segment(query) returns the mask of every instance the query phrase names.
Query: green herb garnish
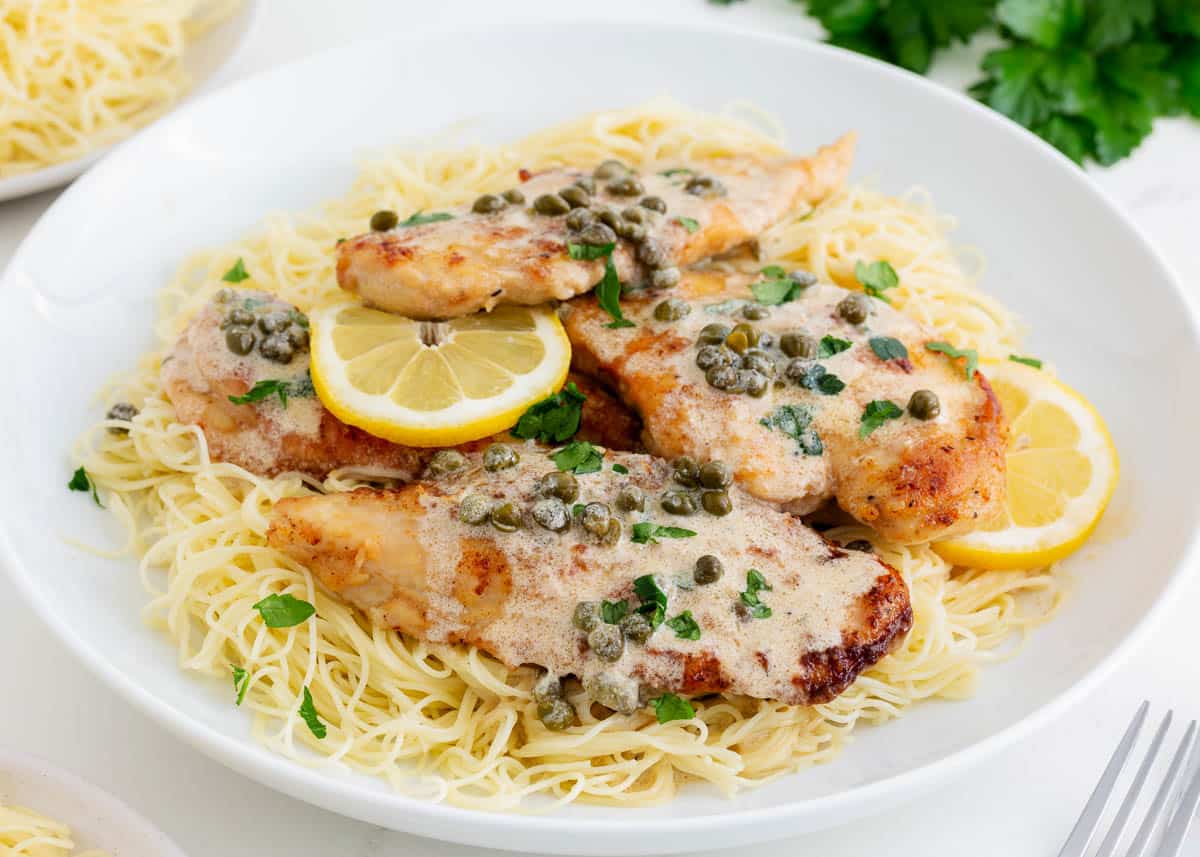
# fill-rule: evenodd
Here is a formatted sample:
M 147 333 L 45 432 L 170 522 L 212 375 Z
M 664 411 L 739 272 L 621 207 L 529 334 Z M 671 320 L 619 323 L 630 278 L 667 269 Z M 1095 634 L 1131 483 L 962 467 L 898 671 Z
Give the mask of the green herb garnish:
M 443 212 L 432 212 L 424 215 L 420 209 L 407 219 L 398 223 L 398 227 L 409 227 L 454 219 L 453 215 Z
M 613 472 L 624 475 L 628 474 L 628 468 L 622 464 L 618 463 L 613 463 L 612 468 Z
M 804 369 L 799 380 L 800 385 L 807 389 L 827 395 L 835 395 L 841 392 L 847 385 L 837 376 L 828 372 L 824 366 L 818 363 L 814 363 Z
M 860 421 L 859 437 L 864 439 L 889 420 L 896 419 L 903 415 L 903 410 L 891 400 L 872 400 L 865 408 Z
M 767 417 L 761 418 L 758 422 L 769 430 L 777 429 L 795 441 L 800 451 L 805 455 L 818 456 L 823 454 L 823 442 L 811 424 L 812 420 L 811 410 L 803 406 L 787 404 L 779 406 Z
M 822 359 L 826 359 L 851 348 L 853 342 L 828 335 L 824 335 L 819 344 L 818 357 Z
M 979 360 L 978 353 L 973 349 L 958 349 L 945 342 L 927 342 L 925 346 L 927 350 L 945 354 L 955 359 L 965 359 L 965 375 L 968 380 L 972 380 L 977 369 Z
M 1031 357 L 1010 354 L 1008 358 L 1011 361 L 1041 370 L 1043 366 L 1043 361 L 1039 359 Z
M 678 216 L 674 219 L 690 233 L 696 233 L 700 228 L 700 224 L 696 219 L 683 216 Z
M 632 532 L 632 542 L 641 544 L 655 543 L 658 538 L 685 538 L 695 536 L 696 532 L 681 527 L 657 525 L 651 522 L 640 522 L 633 525 Z
M 96 486 L 83 466 L 75 470 L 71 479 L 67 484 L 68 488 L 73 491 L 90 492 L 95 503 L 99 508 L 104 508 L 98 497 Z
M 603 453 L 588 441 L 573 441 L 554 454 L 552 458 L 559 470 L 583 474 L 596 472 L 600 470 L 602 466 Z
M 644 575 L 634 580 L 634 590 L 641 602 L 638 608 L 638 612 L 646 616 L 650 623 L 652 628 L 657 628 L 664 621 L 667 604 L 667 595 L 659 586 L 653 575 Z
M 634 327 L 634 323 L 624 318 L 620 305 L 620 300 L 622 285 L 610 255 L 606 257 L 604 275 L 595 289 L 599 305 L 612 317 L 613 321 L 604 326 L 610 329 Z
M 304 314 L 297 310 L 293 309 L 289 312 L 289 317 L 292 322 L 303 329 L 309 329 L 310 325 L 308 317 Z
M 907 359 L 909 354 L 905 345 L 897 339 L 890 337 L 871 337 L 868 342 L 869 346 L 877 357 L 882 361 Z
M 535 439 L 547 443 L 561 443 L 571 438 L 578 430 L 581 418 L 581 408 L 587 397 L 578 390 L 574 382 L 570 382 L 560 391 L 531 406 L 521 417 L 511 431 L 514 436 L 523 439 Z
M 895 270 L 885 259 L 867 264 L 860 261 L 855 264 L 855 276 L 863 288 L 864 293 L 888 303 L 892 302 L 883 292 L 887 290 L 898 286 L 899 279 Z
M 316 711 L 314 702 L 308 687 L 306 685 L 303 689 L 303 697 L 299 712 L 301 716 L 314 736 L 320 739 L 325 739 L 327 732 L 326 726 L 320 719 Z
M 243 259 L 239 256 L 234 265 L 225 272 L 222 277 L 223 281 L 237 284 L 248 279 L 250 275 L 245 270 Z
M 698 640 L 701 636 L 701 631 L 700 627 L 692 615 L 690 611 L 686 610 L 678 615 L 666 621 L 667 626 L 675 631 L 677 638 L 692 640 Z
M 568 253 L 571 259 L 589 261 L 599 259 L 610 255 L 615 248 L 615 243 L 610 243 L 603 245 L 592 245 L 576 243 L 567 243 Z
M 672 178 L 676 176 L 689 175 L 689 176 L 694 174 L 694 170 L 687 168 L 674 168 L 659 172 L 659 175 L 669 178 Z
M 777 265 L 764 267 L 761 272 L 767 279 L 753 284 L 750 287 L 757 301 L 764 305 L 777 305 L 793 301 L 802 295 L 805 289 L 800 283 L 790 278 L 782 267 Z
M 245 670 L 235 665 L 231 665 L 233 681 L 236 697 L 235 705 L 240 706 L 244 700 L 249 684 L 249 673 Z
M 688 720 L 695 717 L 695 711 L 692 705 L 686 700 L 672 693 L 666 693 L 650 701 L 654 708 L 657 720 L 661 725 L 676 720 Z
M 279 398 L 282 405 L 286 410 L 288 400 L 289 386 L 287 381 L 276 379 L 268 379 L 257 382 L 246 394 L 238 396 L 228 396 L 229 401 L 234 404 L 241 405 L 259 402 L 276 394 Z
M 623 599 L 619 601 L 613 602 L 605 600 L 601 602 L 601 616 L 604 622 L 608 624 L 617 624 L 629 613 L 629 605 L 627 601 Z
M 305 621 L 315 614 L 316 608 L 309 602 L 296 598 L 289 593 L 282 594 L 271 594 L 253 605 L 253 609 L 259 612 L 265 624 L 271 628 L 283 628 L 295 626 Z
M 772 614 L 771 608 L 760 600 L 759 595 L 760 591 L 774 591 L 772 587 L 757 569 L 749 569 L 747 575 L 746 590 L 740 593 L 740 601 L 749 608 L 750 615 L 754 618 L 761 619 L 771 618 Z

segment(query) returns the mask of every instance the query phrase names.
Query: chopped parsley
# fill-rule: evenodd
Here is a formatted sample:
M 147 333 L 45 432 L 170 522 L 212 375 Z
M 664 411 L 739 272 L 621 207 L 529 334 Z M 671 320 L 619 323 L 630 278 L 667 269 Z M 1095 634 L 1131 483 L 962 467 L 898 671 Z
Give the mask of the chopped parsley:
M 550 396 L 531 406 L 521 417 L 511 431 L 514 436 L 523 439 L 534 439 L 549 443 L 561 443 L 571 438 L 577 431 L 580 425 L 582 405 L 586 399 L 573 382 L 569 382 L 561 391 Z
M 804 455 L 817 456 L 822 455 L 824 450 L 822 441 L 811 425 L 812 419 L 811 411 L 805 406 L 786 404 L 778 407 L 768 416 L 761 419 L 758 422 L 769 430 L 778 429 L 784 434 L 796 441 L 798 448 Z
M 851 348 L 853 342 L 828 335 L 824 335 L 819 344 L 818 357 L 821 359 L 826 359 Z
M 675 631 L 677 638 L 692 640 L 699 640 L 701 636 L 701 631 L 700 627 L 689 610 L 686 610 L 678 615 L 666 621 L 666 625 Z
M 593 245 L 577 243 L 567 243 L 568 253 L 571 259 L 589 261 L 600 259 L 610 255 L 615 248 L 615 243 L 610 243 L 602 245 Z
M 674 168 L 659 172 L 659 175 L 669 178 L 672 178 L 678 176 L 689 176 L 694 175 L 694 170 L 687 168 Z
M 452 214 L 442 212 L 432 212 L 424 215 L 420 209 L 407 219 L 398 223 L 398 227 L 409 227 L 454 219 Z
M 99 508 L 104 508 L 102 503 L 100 502 L 95 484 L 85 469 L 81 466 L 75 470 L 67 486 L 72 491 L 90 492 L 95 503 Z
M 955 359 L 965 358 L 965 375 L 968 380 L 972 380 L 977 369 L 979 360 L 978 353 L 973 349 L 958 349 L 945 342 L 927 342 L 925 346 L 927 350 L 945 354 Z
M 307 620 L 316 613 L 316 608 L 309 602 L 296 598 L 290 594 L 279 594 L 275 593 L 267 596 L 252 606 L 259 612 L 265 624 L 271 628 L 282 628 L 295 626 Z
M 799 379 L 799 384 L 804 388 L 827 395 L 835 395 L 841 392 L 847 385 L 837 376 L 828 372 L 824 366 L 818 363 L 814 363 L 804 368 Z
M 696 233 L 700 228 L 700 224 L 696 219 L 683 216 L 678 216 L 674 219 L 690 233 Z
M 303 687 L 303 697 L 299 712 L 300 716 L 305 722 L 313 735 L 319 739 L 325 739 L 327 732 L 326 726 L 320 719 L 316 711 L 314 702 L 308 687 Z
M 233 283 L 240 283 L 250 278 L 250 275 L 246 272 L 243 259 L 239 257 L 231 268 L 228 269 L 222 276 L 222 281 Z
M 660 538 L 685 538 L 695 536 L 696 532 L 680 527 L 659 525 L 647 521 L 634 524 L 632 530 L 632 542 L 639 544 L 653 544 Z
M 275 395 L 279 397 L 282 407 L 286 409 L 289 395 L 289 383 L 283 380 L 275 379 L 267 379 L 258 382 L 245 394 L 238 396 L 228 396 L 229 401 L 237 405 L 255 403 Z
M 686 700 L 672 693 L 665 693 L 651 701 L 658 721 L 661 725 L 676 720 L 689 720 L 695 717 L 695 711 L 692 705 Z
M 652 628 L 656 628 L 663 623 L 667 604 L 667 596 L 658 584 L 653 575 L 645 575 L 634 579 L 634 590 L 641 602 L 638 612 L 646 616 L 650 623 Z
M 897 339 L 890 337 L 871 337 L 868 342 L 871 349 L 878 358 L 882 361 L 907 359 L 909 354 L 905 345 Z
M 1043 368 L 1043 361 L 1034 357 L 1021 356 L 1014 354 L 1010 354 L 1008 358 L 1011 361 L 1038 369 Z
M 601 308 L 609 314 L 613 320 L 604 326 L 611 329 L 634 327 L 634 323 L 624 318 L 620 305 L 620 300 L 622 285 L 610 255 L 605 258 L 605 268 L 604 275 L 595 288 L 598 302 Z
M 751 617 L 758 619 L 766 619 L 772 616 L 772 609 L 760 600 L 759 595 L 760 591 L 774 591 L 772 587 L 758 570 L 752 569 L 747 571 L 746 588 L 739 596 L 742 603 L 748 607 Z
M 859 260 L 855 266 L 855 275 L 867 295 L 891 303 L 890 299 L 883 293 L 887 290 L 897 287 L 899 282 L 898 274 L 886 259 L 866 264 Z
M 891 400 L 872 400 L 865 408 L 860 421 L 859 438 L 866 438 L 887 421 L 900 418 L 903 414 L 903 410 Z
M 806 286 L 788 276 L 787 272 L 780 266 L 772 265 L 764 268 L 760 271 L 766 279 L 755 283 L 750 286 L 756 300 L 761 304 L 770 306 L 790 302 L 800 297 Z
M 573 441 L 554 454 L 552 459 L 560 471 L 569 471 L 579 474 L 598 472 L 602 466 L 603 452 L 588 441 Z
M 629 613 L 629 605 L 627 601 L 623 599 L 622 600 L 613 602 L 605 600 L 601 602 L 601 616 L 603 621 L 608 624 L 617 624 Z
M 628 468 L 622 464 L 618 463 L 613 463 L 612 468 L 613 472 L 624 475 L 628 474 Z
M 249 684 L 249 673 L 245 670 L 235 665 L 231 665 L 233 682 L 236 696 L 236 705 L 240 706 L 244 700 Z

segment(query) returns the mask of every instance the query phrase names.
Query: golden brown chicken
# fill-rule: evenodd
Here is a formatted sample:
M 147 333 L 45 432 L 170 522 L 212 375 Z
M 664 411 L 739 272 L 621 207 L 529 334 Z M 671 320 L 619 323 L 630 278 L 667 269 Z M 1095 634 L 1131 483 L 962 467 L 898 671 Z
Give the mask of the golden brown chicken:
M 801 203 L 817 203 L 839 187 L 848 173 L 854 150 L 853 133 L 809 157 L 770 161 L 751 155 L 701 162 L 656 164 L 636 175 L 609 161 L 592 171 L 564 167 L 535 175 L 506 194 L 482 196 L 473 207 L 426 215 L 423 223 L 393 225 L 394 218 L 374 225 L 392 227 L 346 240 L 338 246 L 337 276 L 342 288 L 360 295 L 367 304 L 413 318 L 444 318 L 464 315 L 502 303 L 537 304 L 585 293 L 600 281 L 606 268 L 599 249 L 615 244 L 611 258 L 621 282 L 671 285 L 679 268 L 750 241 Z M 572 244 L 583 247 L 584 259 L 567 251 Z

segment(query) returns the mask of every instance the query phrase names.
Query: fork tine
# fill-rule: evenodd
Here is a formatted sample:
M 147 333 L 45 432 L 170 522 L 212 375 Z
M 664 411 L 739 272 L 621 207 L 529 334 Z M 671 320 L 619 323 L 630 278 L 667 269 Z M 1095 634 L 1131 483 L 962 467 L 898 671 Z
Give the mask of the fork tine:
M 1114 819 L 1106 836 L 1094 857 L 1110 857 L 1114 854 L 1119 840 L 1125 829 L 1142 788 L 1164 740 L 1173 718 L 1173 712 L 1169 710 L 1163 719 Z
M 1189 828 L 1195 819 L 1197 808 L 1200 804 L 1200 767 L 1192 772 L 1191 780 L 1186 786 L 1182 799 L 1169 823 L 1163 841 L 1159 857 L 1177 857 L 1181 850 Z
M 1143 822 L 1130 846 L 1127 857 L 1143 857 L 1146 853 L 1156 829 L 1180 783 L 1180 773 L 1192 747 L 1197 729 L 1197 721 L 1192 721 L 1184 735 Z
M 1143 701 L 1110 760 L 1087 803 L 1080 817 L 1060 851 L 1058 857 L 1082 857 L 1095 833 L 1102 815 L 1111 797 L 1114 785 L 1123 769 L 1147 715 L 1149 702 Z

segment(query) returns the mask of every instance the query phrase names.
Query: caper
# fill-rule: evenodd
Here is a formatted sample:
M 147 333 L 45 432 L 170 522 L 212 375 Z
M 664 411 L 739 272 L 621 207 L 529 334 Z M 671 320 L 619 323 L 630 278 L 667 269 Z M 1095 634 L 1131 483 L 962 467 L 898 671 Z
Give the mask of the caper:
M 427 467 L 428 473 L 435 478 L 447 475 L 463 469 L 467 463 L 465 456 L 456 450 L 450 449 L 442 449 L 433 455 Z
M 106 414 L 106 418 L 110 420 L 116 420 L 124 422 L 131 422 L 134 417 L 139 413 L 138 409 L 130 403 L 121 402 L 113 405 Z M 109 433 L 115 435 L 127 435 L 129 432 L 129 428 L 124 426 L 112 426 L 107 429 Z
M 294 358 L 295 350 L 285 332 L 271 334 L 263 339 L 259 347 L 260 354 L 265 358 L 274 362 L 286 364 Z
M 794 381 L 798 384 L 803 384 L 814 364 L 811 360 L 798 357 L 789 362 L 785 370 L 785 374 L 787 378 Z
M 733 355 L 729 350 L 717 345 L 704 345 L 697 353 L 695 362 L 700 369 L 705 370 L 718 365 L 730 365 L 733 361 Z
M 724 341 L 731 331 L 729 326 L 719 323 L 711 323 L 704 326 L 699 333 L 697 342 L 702 345 L 718 345 L 724 342 Z
M 940 413 L 940 403 L 936 394 L 929 390 L 922 389 L 915 392 L 911 397 L 908 404 L 908 411 L 914 417 L 921 420 L 928 420 L 936 418 Z
M 594 169 L 593 176 L 597 179 L 608 179 L 623 175 L 628 172 L 628 169 L 622 162 L 612 159 L 604 161 Z
M 620 521 L 614 518 L 610 518 L 608 527 L 603 534 L 600 539 L 601 544 L 605 546 L 613 546 L 619 543 L 622 532 L 622 527 Z
M 636 612 L 625 615 L 618 624 L 620 629 L 627 639 L 640 644 L 644 644 L 652 634 L 654 629 L 645 615 Z
M 756 303 L 748 303 L 742 309 L 741 315 L 748 320 L 761 320 L 770 316 L 770 308 Z
M 477 493 L 465 496 L 460 503 L 459 512 L 459 519 L 464 523 L 475 525 L 483 524 L 488 521 L 491 512 L 492 502 L 487 498 Z
M 748 340 L 744 332 L 734 330 L 724 339 L 724 345 L 739 355 L 745 351 L 749 346 Z
M 541 703 L 563 698 L 562 684 L 559 678 L 547 670 L 536 680 L 531 690 L 531 695 L 535 702 Z
M 491 214 L 502 210 L 507 207 L 507 202 L 502 196 L 495 194 L 483 194 L 474 201 L 472 208 L 473 212 L 481 214 Z
M 664 493 L 660 501 L 662 507 L 667 513 L 684 516 L 693 514 L 696 510 L 696 502 L 692 495 L 685 491 L 672 490 Z
M 669 298 L 657 304 L 654 310 L 654 316 L 657 320 L 664 321 L 676 321 L 682 319 L 690 313 L 691 309 L 690 305 L 678 298 Z
M 576 208 L 569 213 L 566 219 L 566 223 L 569 228 L 573 230 L 581 230 L 592 224 L 595 220 L 596 216 L 594 212 L 586 208 Z
M 511 204 L 524 204 L 526 197 L 519 189 L 514 188 L 504 191 L 501 195 L 505 201 Z
M 595 675 L 585 676 L 583 683 L 585 691 L 591 699 L 608 708 L 626 714 L 636 711 L 640 704 L 639 686 L 635 680 L 628 676 L 609 671 L 606 671 Z
M 685 191 L 691 194 L 704 197 L 719 196 L 726 194 L 725 186 L 713 176 L 693 176 L 685 185 Z
M 501 443 L 496 443 L 489 446 L 484 453 L 483 462 L 485 469 L 492 472 L 513 467 L 519 462 L 519 455 L 511 446 Z
M 637 255 L 638 260 L 650 268 L 658 268 L 668 266 L 670 261 L 668 253 L 661 243 L 655 239 L 648 238 L 638 246 Z
M 868 540 L 864 539 L 855 539 L 842 546 L 848 550 L 863 552 L 873 552 L 874 548 L 872 543 Z
M 581 243 L 593 246 L 604 246 L 615 242 L 617 237 L 613 229 L 603 223 L 593 222 L 578 233 L 578 239 Z
M 723 461 L 714 460 L 705 463 L 700 469 L 698 475 L 700 486 L 709 489 L 722 489 L 730 485 L 732 481 L 732 473 L 730 469 Z
M 572 185 L 561 190 L 558 195 L 568 203 L 573 208 L 585 208 L 591 203 L 591 196 L 582 188 L 576 185 Z
M 636 243 L 644 241 L 647 235 L 646 229 L 643 225 L 622 219 L 617 224 L 615 228 L 616 233 L 622 238 Z
M 707 585 L 718 581 L 724 574 L 723 564 L 719 558 L 714 555 L 703 555 L 695 562 L 693 576 L 696 583 L 700 585 Z
M 289 342 L 296 351 L 303 351 L 308 349 L 310 337 L 308 330 L 298 325 L 293 325 L 286 330 L 286 335 Z
M 228 329 L 225 335 L 225 341 L 228 349 L 235 354 L 242 355 L 247 355 L 253 350 L 257 341 L 255 333 L 247 327 L 236 326 Z
M 221 327 L 226 328 L 233 326 L 249 326 L 254 324 L 255 318 L 254 314 L 249 311 L 242 308 L 235 308 L 229 312 L 221 322 Z
M 513 532 L 522 526 L 521 513 L 511 501 L 495 506 L 491 511 L 491 522 L 494 528 L 502 532 Z
M 556 497 L 565 503 L 572 503 L 578 498 L 578 483 L 576 477 L 571 473 L 563 471 L 553 471 L 544 475 L 538 483 L 538 491 L 541 495 L 549 497 Z
M 699 468 L 695 460 L 688 456 L 682 456 L 673 461 L 673 477 L 676 482 L 687 487 L 694 487 L 698 484 L 699 478 Z
M 777 370 L 774 362 L 766 353 L 756 349 L 750 349 L 743 354 L 741 360 L 741 367 L 744 369 L 752 370 L 769 377 L 773 376 Z
M 258 326 L 264 333 L 271 334 L 288 328 L 291 324 L 291 318 L 288 313 L 280 311 L 275 311 L 264 314 L 258 318 Z
M 576 713 L 571 704 L 562 698 L 539 703 L 537 710 L 538 717 L 545 727 L 552 731 L 564 731 L 574 724 Z
M 758 345 L 760 340 L 760 333 L 751 325 L 743 322 L 736 325 L 732 329 L 731 334 L 738 333 L 744 334 L 748 347 L 754 347 Z
M 645 222 L 645 210 L 636 206 L 631 206 L 622 210 L 621 215 L 623 219 L 631 223 L 641 224 Z
M 596 220 L 615 230 L 617 226 L 621 221 L 621 217 L 614 207 L 602 204 L 591 206 L 590 210 L 594 213 Z
M 638 203 L 642 207 L 662 214 L 667 212 L 667 206 L 664 200 L 656 196 L 646 196 Z
M 583 190 L 589 195 L 596 195 L 596 185 L 595 180 L 591 177 L 584 176 L 575 180 L 573 184 Z
M 233 300 L 235 293 L 233 289 L 229 288 L 222 288 L 215 293 L 213 298 L 214 302 L 223 304 Z
M 589 632 L 587 638 L 588 645 L 599 659 L 609 662 L 615 662 L 621 658 L 624 648 L 624 639 L 621 629 L 616 625 L 602 624 Z
M 837 306 L 837 313 L 846 321 L 853 324 L 863 324 L 867 319 L 870 312 L 869 299 L 862 294 L 851 294 L 842 299 Z
M 721 390 L 730 391 L 736 384 L 738 377 L 738 371 L 728 364 L 717 364 L 706 371 L 706 381 L 712 386 Z
M 636 485 L 628 484 L 621 487 L 619 492 L 615 501 L 618 509 L 626 512 L 637 511 L 643 511 L 645 506 L 645 496 L 643 491 Z
M 770 379 L 765 375 L 759 372 L 752 370 L 744 370 L 738 373 L 738 387 L 751 396 L 755 398 L 762 397 L 768 390 L 770 383 Z
M 555 216 L 565 214 L 571 210 L 569 203 L 557 194 L 550 193 L 541 195 L 536 198 L 533 204 L 534 211 L 540 214 L 548 216 Z
M 369 222 L 370 230 L 378 232 L 387 231 L 396 227 L 399 221 L 398 216 L 395 211 L 389 210 L 379 210 L 372 215 Z
M 709 491 L 703 491 L 701 499 L 701 505 L 706 512 L 715 516 L 724 516 L 728 514 L 732 511 L 732 502 L 727 492 L 723 490 L 713 490 Z
M 535 522 L 545 529 L 557 532 L 561 532 L 569 528 L 571 522 L 570 513 L 563 501 L 555 497 L 546 497 L 536 501 L 531 508 L 531 515 Z
M 654 288 L 659 289 L 670 288 L 678 284 L 681 278 L 680 270 L 676 267 L 665 267 L 654 270 L 651 274 L 650 285 Z
M 607 534 L 611 518 L 611 513 L 609 508 L 606 504 L 597 502 L 586 503 L 579 520 L 583 529 L 594 535 L 602 537 Z
M 635 175 L 626 175 L 612 180 L 606 185 L 606 189 L 609 193 L 620 196 L 636 196 L 644 193 L 644 188 L 640 180 Z
M 794 331 L 783 334 L 780 340 L 780 348 L 787 357 L 797 357 L 811 360 L 817 358 L 819 351 L 819 342 L 815 337 L 801 332 Z
M 819 279 L 816 274 L 806 270 L 800 269 L 791 271 L 787 277 L 802 288 L 808 288 L 817 283 Z
M 574 627 L 587 633 L 599 626 L 602 622 L 601 606 L 598 602 L 590 601 L 578 602 L 573 612 L 572 621 Z

